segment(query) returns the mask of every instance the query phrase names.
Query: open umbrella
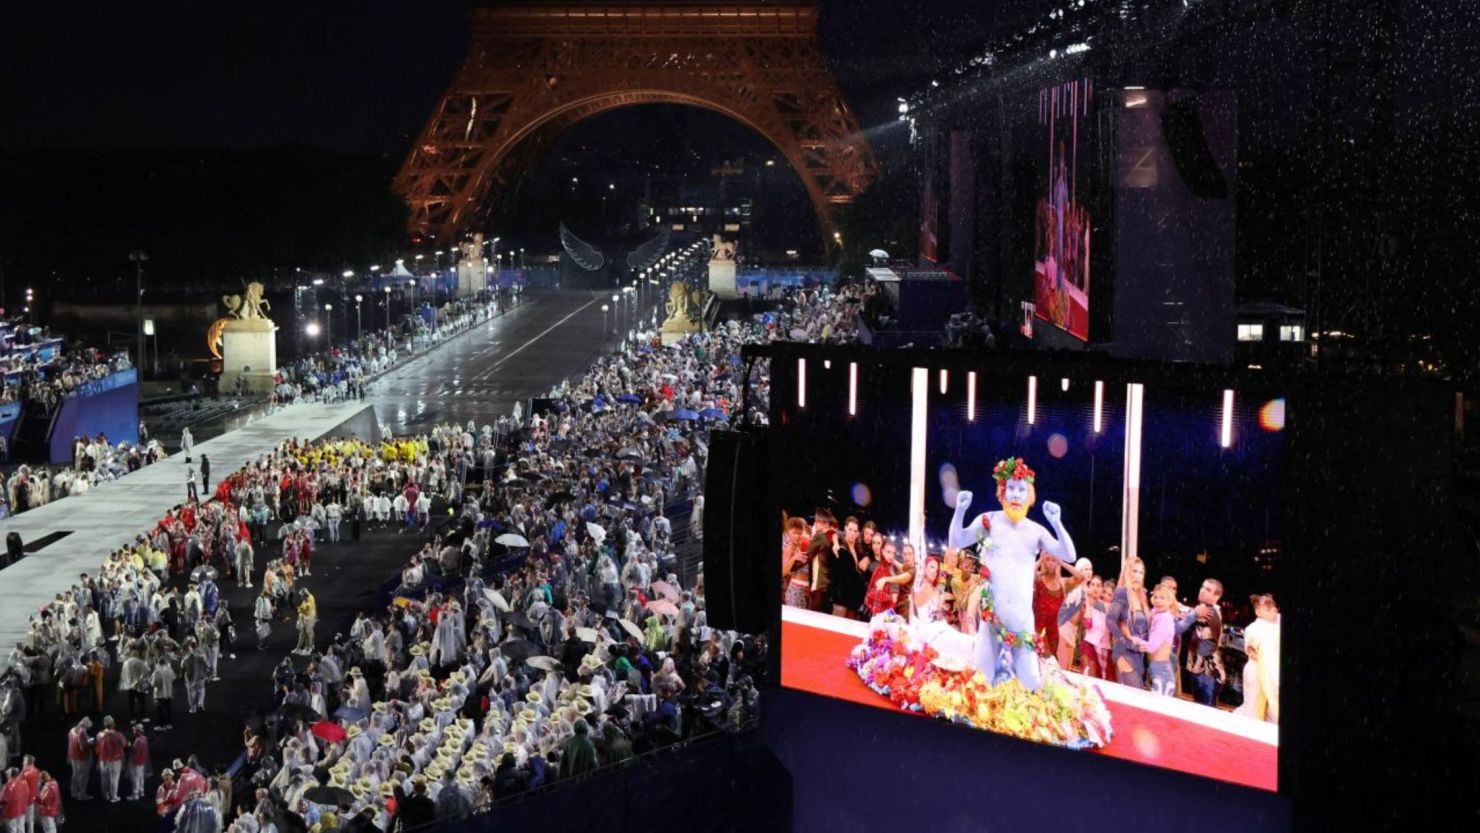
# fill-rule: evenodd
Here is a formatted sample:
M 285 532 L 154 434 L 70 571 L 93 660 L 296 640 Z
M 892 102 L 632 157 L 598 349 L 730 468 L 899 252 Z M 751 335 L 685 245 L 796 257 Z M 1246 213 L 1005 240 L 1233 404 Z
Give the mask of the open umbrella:
M 491 602 L 496 609 L 502 612 L 508 612 L 512 609 L 509 603 L 496 589 L 490 588 L 485 588 L 482 592 L 485 597 Z
M 311 732 L 314 736 L 330 743 L 342 741 L 347 737 L 346 730 L 340 724 L 330 721 L 319 721 L 312 725 Z
M 699 419 L 699 413 L 689 409 L 679 409 L 673 412 L 673 418 L 680 421 L 691 421 Z
M 513 626 L 528 630 L 534 628 L 534 624 L 524 612 L 520 611 L 513 611 L 508 614 L 507 619 L 509 623 Z
M 353 794 L 345 788 L 327 785 L 321 785 L 309 789 L 304 794 L 304 799 L 312 803 L 336 807 L 353 806 L 357 800 Z
M 527 640 L 515 639 L 503 642 L 498 646 L 501 650 L 503 656 L 513 662 L 518 662 L 537 655 L 537 646 Z
M 637 403 L 642 401 L 641 397 L 631 393 L 625 393 L 618 396 L 616 400 L 623 403 Z
M 699 411 L 699 416 L 704 419 L 709 419 L 722 421 L 726 421 L 728 418 L 726 414 L 723 410 L 716 408 L 707 408 Z
M 880 259 L 886 259 L 890 256 L 887 251 L 878 248 L 868 251 L 869 257 Z
M 642 460 L 644 455 L 634 447 L 621 448 L 615 456 L 618 459 L 623 460 L 638 461 Z
M 667 582 L 661 580 L 652 582 L 651 587 L 653 591 L 659 594 L 667 600 L 676 604 L 681 600 L 681 595 L 679 591 Z
M 576 636 L 580 641 L 595 644 L 601 639 L 598 631 L 592 628 L 580 627 L 575 630 Z
M 364 711 L 359 709 L 348 706 L 343 706 L 334 712 L 333 716 L 337 719 L 354 722 L 364 719 L 366 715 Z
M 807 341 L 807 334 L 805 330 L 801 328 L 795 328 L 790 331 L 790 338 L 795 341 Z
M 495 537 L 495 542 L 504 546 L 517 548 L 530 546 L 528 540 L 522 536 L 514 533 L 505 533 Z
M 666 599 L 658 599 L 648 603 L 647 608 L 650 612 L 660 615 L 666 615 L 675 617 L 679 615 L 679 609 L 671 602 Z
M 618 622 L 625 632 L 636 639 L 641 640 L 644 638 L 644 634 L 639 626 L 627 619 L 619 619 Z
M 588 522 L 586 526 L 588 534 L 599 544 L 604 541 L 607 534 L 606 529 L 597 524 Z
M 213 581 L 219 578 L 218 571 L 210 565 L 202 564 L 194 569 L 190 575 L 190 580 L 198 582 L 204 579 L 209 579 Z
M 526 657 L 526 664 L 537 669 L 547 671 L 556 671 L 561 670 L 562 666 L 558 660 L 552 657 L 541 655 Z

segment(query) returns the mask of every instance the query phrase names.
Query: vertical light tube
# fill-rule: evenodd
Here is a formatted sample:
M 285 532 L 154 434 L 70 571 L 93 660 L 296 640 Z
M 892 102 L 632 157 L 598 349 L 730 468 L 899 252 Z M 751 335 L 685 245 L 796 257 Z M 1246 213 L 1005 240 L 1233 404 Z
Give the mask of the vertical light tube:
M 1141 466 L 1143 385 L 1131 382 L 1127 389 L 1123 492 L 1122 537 L 1122 573 L 1125 559 L 1138 556 L 1138 533 L 1139 497 Z
M 976 414 L 976 393 L 977 375 L 975 370 L 967 373 L 967 415 L 968 421 L 974 422 Z
M 1103 425 L 1102 419 L 1104 384 L 1102 380 L 1096 380 L 1094 384 L 1093 427 L 1094 433 L 1101 433 Z
M 1234 393 L 1233 389 L 1224 389 L 1223 394 L 1223 402 L 1220 432 L 1220 446 L 1224 448 L 1230 447 L 1231 443 L 1233 415 Z
M 802 409 L 806 408 L 806 358 L 798 358 L 797 373 L 797 407 Z
M 1068 377 L 1062 377 L 1061 380 L 1061 391 L 1066 392 L 1069 390 L 1070 385 L 1070 381 Z
M 849 367 L 849 382 L 848 405 L 848 412 L 850 416 L 856 415 L 857 411 L 857 394 L 858 366 L 856 362 L 850 362 Z
M 926 447 L 928 423 L 928 406 L 929 376 L 927 368 L 913 368 L 910 453 L 908 535 L 917 553 L 923 553 L 925 541 L 926 462 Z
M 948 387 L 948 371 L 942 368 L 939 372 L 939 391 L 942 395 L 946 394 Z
M 827 358 L 824 362 L 824 369 L 831 369 L 831 360 Z
M 1036 418 L 1037 382 L 1036 376 L 1028 376 L 1027 403 L 1027 424 L 1031 425 L 1035 423 Z

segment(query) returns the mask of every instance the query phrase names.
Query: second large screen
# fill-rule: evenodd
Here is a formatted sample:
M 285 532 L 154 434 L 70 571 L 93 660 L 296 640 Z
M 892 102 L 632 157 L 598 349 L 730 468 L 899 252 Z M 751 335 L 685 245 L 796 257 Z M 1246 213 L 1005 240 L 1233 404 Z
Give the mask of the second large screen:
M 1272 790 L 1276 787 L 1279 647 L 1278 574 L 1283 535 L 1284 401 L 1276 392 L 1109 382 L 1093 378 L 998 375 L 936 368 L 813 362 L 813 368 L 781 368 L 772 392 L 778 460 L 815 461 L 787 469 L 775 484 L 782 513 L 780 565 L 783 589 L 782 682 L 787 686 L 1099 754 L 1105 754 Z
M 1091 218 L 1080 190 L 1082 169 L 1088 156 L 1081 157 L 1081 149 L 1090 147 L 1092 83 L 1086 79 L 1061 84 L 1039 91 L 1038 116 L 1043 161 L 1035 217 L 1034 302 L 1036 315 L 1083 341 L 1089 338 Z

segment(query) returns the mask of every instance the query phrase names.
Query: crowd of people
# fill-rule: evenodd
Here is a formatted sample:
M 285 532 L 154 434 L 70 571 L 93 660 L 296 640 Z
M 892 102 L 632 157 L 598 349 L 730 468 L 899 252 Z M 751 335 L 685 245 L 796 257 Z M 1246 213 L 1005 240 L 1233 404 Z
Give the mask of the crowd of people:
M 702 481 L 710 427 L 741 418 L 742 344 L 789 338 L 846 339 L 850 328 L 843 295 L 809 290 L 785 311 L 728 323 L 669 347 L 649 340 L 598 361 L 587 373 L 550 391 L 551 409 L 478 425 L 441 425 L 418 437 L 290 441 L 225 477 L 170 513 L 37 613 L 0 679 L 0 765 L 20 754 L 20 720 L 51 707 L 76 720 L 67 737 L 71 800 L 89 797 L 95 768 L 101 795 L 111 802 L 152 796 L 163 827 L 185 831 L 386 830 L 464 816 L 510 796 L 612 764 L 703 730 L 747 725 L 757 711 L 754 676 L 765 664 L 765 640 L 708 627 L 701 571 L 681 561 L 671 518 L 688 509 L 691 538 L 702 531 Z M 223 661 L 263 642 L 283 616 L 296 619 L 297 643 L 274 671 L 275 708 L 244 728 L 241 756 L 208 769 L 196 755 L 174 761 L 152 782 L 148 734 L 173 728 L 177 688 L 185 687 L 187 715 L 201 712 Z M 313 565 L 317 548 L 391 528 L 420 542 L 387 605 L 361 613 L 349 628 L 326 639 L 318 633 Z M 63 810 L 23 760 L 0 794 L 0 814 L 52 818 Z M 128 731 L 101 712 L 112 665 L 128 700 Z M 217 583 L 228 581 L 258 590 L 251 609 L 232 612 Z M 750 381 L 753 420 L 763 418 L 768 382 L 762 367 Z M 117 786 L 125 766 L 131 775 L 127 796 Z M 254 641 L 235 625 L 252 619 Z
M 59 354 L 46 361 L 33 351 L 14 351 L 0 358 L 0 377 L 6 381 L 0 395 L 0 402 L 23 401 L 33 402 L 48 412 L 52 411 L 65 399 L 86 383 L 132 367 L 127 353 L 107 355 L 94 349 L 82 349 L 71 355 Z
M 74 459 L 71 466 L 19 465 L 5 481 L 4 495 L 0 495 L 0 519 L 69 496 L 86 494 L 99 484 L 113 480 L 163 459 L 168 455 L 159 441 L 147 440 L 141 444 L 122 441 L 114 445 L 103 433 L 93 436 L 84 436 L 74 439 Z
M 437 311 L 435 328 L 417 316 L 404 337 L 388 337 L 384 331 L 368 332 L 345 348 L 337 347 L 304 357 L 280 368 L 273 396 L 273 404 L 284 405 L 300 401 L 336 402 L 363 397 L 366 380 L 390 368 L 413 352 L 466 331 L 490 314 L 489 297 L 451 301 Z M 6 478 L 4 494 L 0 496 L 0 517 L 13 515 L 70 495 L 84 495 L 96 486 L 167 457 L 163 444 L 149 438 L 147 425 L 140 423 L 140 443 L 124 441 L 112 445 L 105 435 L 75 437 L 72 466 L 20 465 Z M 188 427 L 181 435 L 182 451 L 190 441 Z M 4 459 L 4 440 L 0 437 L 0 460 Z M 90 371 L 94 377 L 112 372 L 99 370 Z M 77 374 L 68 371 L 62 378 L 72 380 Z
M 419 316 L 408 317 L 402 326 L 392 330 L 377 330 L 366 332 L 342 345 L 331 345 L 325 350 L 309 354 L 279 368 L 273 395 L 276 403 L 287 404 L 303 399 L 331 402 L 363 397 L 365 380 L 392 367 L 418 349 L 423 349 L 464 332 L 492 313 L 492 295 L 486 293 L 478 297 L 452 300 L 436 309 L 434 324 Z
M 1101 576 L 1087 557 L 1069 564 L 1046 552 L 1038 557 L 1032 600 L 1035 642 L 1040 657 L 1054 659 L 1059 668 L 1168 696 L 1187 695 L 1200 704 L 1214 706 L 1230 675 L 1224 664 L 1224 585 L 1211 576 L 1200 583 L 1194 606 L 1179 602 L 1177 578 L 1167 575 L 1148 588 L 1145 563 L 1139 558 L 1126 559 L 1118 575 Z M 964 633 L 976 633 L 981 613 L 970 604 L 989 575 L 975 548 L 950 548 L 918 557 L 914 545 L 879 530 L 874 522 L 847 517 L 840 525 L 830 510 L 818 509 L 810 524 L 800 516 L 787 519 L 781 544 L 784 604 L 864 620 L 891 610 L 907 617 L 927 607 L 939 610 L 941 619 Z M 1243 703 L 1238 713 L 1275 723 L 1278 718 L 1278 609 L 1272 596 L 1264 595 L 1252 599 L 1254 618 L 1244 629 Z M 922 564 L 926 575 L 915 581 Z

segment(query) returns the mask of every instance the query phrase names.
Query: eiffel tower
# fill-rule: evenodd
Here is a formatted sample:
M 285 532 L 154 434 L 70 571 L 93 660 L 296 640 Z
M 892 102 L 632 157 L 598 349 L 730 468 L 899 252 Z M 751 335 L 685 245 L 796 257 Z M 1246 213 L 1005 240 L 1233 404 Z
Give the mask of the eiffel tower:
M 438 243 L 451 242 L 480 225 L 500 195 L 510 193 L 559 133 L 580 121 L 620 107 L 658 103 L 691 105 L 722 113 L 762 134 L 778 148 L 802 179 L 826 236 L 833 237 L 835 207 L 851 202 L 866 185 L 877 164 L 816 42 L 818 11 L 815 4 L 646 0 L 640 3 L 520 0 L 514 3 L 474 7 L 470 52 L 400 169 L 394 185 L 410 206 L 410 232 Z

